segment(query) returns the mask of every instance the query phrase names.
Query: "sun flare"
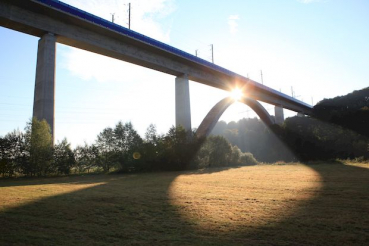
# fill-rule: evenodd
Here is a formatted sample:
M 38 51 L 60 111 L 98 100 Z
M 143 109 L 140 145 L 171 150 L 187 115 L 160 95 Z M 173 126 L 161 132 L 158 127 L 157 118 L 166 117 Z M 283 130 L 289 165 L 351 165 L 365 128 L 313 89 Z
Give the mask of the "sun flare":
M 233 99 L 237 101 L 241 99 L 243 96 L 243 92 L 239 89 L 237 88 L 233 90 L 233 92 L 232 90 L 230 94 Z

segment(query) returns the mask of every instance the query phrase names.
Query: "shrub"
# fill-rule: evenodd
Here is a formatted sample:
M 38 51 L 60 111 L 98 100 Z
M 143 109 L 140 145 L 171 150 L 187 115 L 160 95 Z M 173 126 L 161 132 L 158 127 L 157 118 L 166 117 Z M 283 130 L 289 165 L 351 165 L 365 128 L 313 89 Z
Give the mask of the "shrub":
M 239 162 L 242 165 L 257 165 L 258 163 L 257 161 L 251 153 L 242 153 L 240 157 Z

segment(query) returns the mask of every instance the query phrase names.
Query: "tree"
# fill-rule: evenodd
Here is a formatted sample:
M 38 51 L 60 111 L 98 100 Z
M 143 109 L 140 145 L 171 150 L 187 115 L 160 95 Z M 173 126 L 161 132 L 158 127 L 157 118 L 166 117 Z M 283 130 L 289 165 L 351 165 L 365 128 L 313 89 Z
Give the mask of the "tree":
M 102 167 L 105 172 L 108 172 L 117 163 L 117 159 L 116 146 L 114 132 L 112 128 L 108 127 L 103 130 L 97 137 L 96 146 L 99 152 L 97 164 L 101 167 Z
M 369 146 L 369 139 L 352 131 L 339 126 L 315 119 L 311 118 L 307 118 L 293 117 L 286 120 L 283 126 L 284 131 L 283 136 L 284 140 L 293 151 L 300 159 L 305 161 L 312 160 L 324 160 L 340 158 L 341 159 L 353 158 L 362 156 L 365 158 L 369 158 L 369 151 L 367 147 Z
M 352 130 L 364 136 L 369 137 L 369 126 L 368 128 L 369 120 L 369 87 L 368 87 L 361 90 L 355 91 L 344 96 L 341 96 L 330 99 L 325 99 L 319 102 L 314 106 L 313 111 L 313 116 L 321 120 L 339 125 Z
M 232 146 L 236 146 L 244 153 L 250 152 L 257 160 L 265 162 L 273 162 L 277 161 L 284 160 L 288 161 L 293 159 L 293 155 L 291 153 L 279 139 L 275 134 L 276 126 L 267 127 L 263 122 L 256 118 L 250 119 L 242 119 L 237 122 L 230 122 L 225 129 L 223 126 L 224 131 L 220 135 L 225 137 L 229 141 Z M 223 125 L 225 122 L 218 122 L 217 124 Z M 279 128 L 277 131 L 281 131 Z
M 158 154 L 160 162 L 157 167 L 161 170 L 184 170 L 190 167 L 191 161 L 193 161 L 198 150 L 200 146 L 201 140 L 196 137 L 194 131 L 187 132 L 183 127 L 179 126 L 180 127 L 172 127 L 168 132 L 162 139 L 158 149 L 160 150 Z
M 117 160 L 120 166 L 121 171 L 128 171 L 136 169 L 136 164 L 139 164 L 140 160 L 141 159 L 137 157 L 141 155 L 140 152 L 142 147 L 143 141 L 142 139 L 133 127 L 133 125 L 129 122 L 124 124 L 119 121 L 114 130 L 115 148 L 117 155 Z
M 159 158 L 161 150 L 162 142 L 163 137 L 157 135 L 156 127 L 154 125 L 150 124 L 146 131 L 145 136 L 144 142 L 143 142 L 141 150 L 141 161 L 139 162 L 140 166 L 139 169 L 143 171 L 149 171 L 153 170 L 158 166 L 160 165 L 160 161 Z
M 196 156 L 196 160 L 198 167 L 202 168 L 203 167 L 212 167 L 229 166 L 229 164 L 237 158 L 237 153 L 232 154 L 232 147 L 230 143 L 222 136 L 209 136 L 202 145 Z
M 12 145 L 10 141 L 7 140 L 9 139 L 4 138 L 0 138 L 0 173 L 3 177 L 7 176 L 11 177 L 14 173 L 14 167 L 12 164 L 10 153 L 12 149 L 11 146 Z
M 219 121 L 214 127 L 212 131 L 211 132 L 212 135 L 222 135 L 225 131 L 227 128 L 227 123 L 224 121 Z
M 235 145 L 233 146 L 231 146 L 231 153 L 229 157 L 229 164 L 232 165 L 239 165 L 240 163 L 240 158 L 242 154 L 241 150 Z
M 0 138 L 0 172 L 4 176 L 12 176 L 17 173 L 23 173 L 25 168 L 28 164 L 29 152 L 27 151 L 27 147 L 25 134 L 18 130 L 14 130 L 14 131 L 7 134 L 4 138 Z
M 219 136 L 213 136 L 215 137 L 210 137 L 210 145 L 209 162 L 209 166 L 228 166 L 230 162 L 232 153 L 232 147 L 230 143 L 223 137 Z
M 209 136 L 206 140 L 201 147 L 196 156 L 196 162 L 197 168 L 212 167 L 240 166 L 243 165 L 256 165 L 257 161 L 256 160 L 251 153 L 243 153 L 237 146 L 233 146 L 222 136 Z
M 99 134 L 96 142 L 96 146 L 99 152 L 98 162 L 104 171 L 109 171 L 113 167 L 119 168 L 120 171 L 129 171 L 134 170 L 136 165 L 141 161 L 137 157 L 141 150 L 143 141 L 130 122 L 123 124 L 122 122 L 118 122 L 114 129 L 112 128 L 106 128 Z
M 45 120 L 40 120 L 33 118 L 31 122 L 27 124 L 26 131 L 26 137 L 29 142 L 29 151 L 30 155 L 29 162 L 29 166 L 26 170 L 26 175 L 30 175 L 32 176 L 37 174 L 39 176 L 48 174 L 52 170 L 53 154 L 53 143 L 50 126 L 48 124 Z
M 70 147 L 70 143 L 68 143 L 67 139 L 64 138 L 61 142 L 54 146 L 54 166 L 57 172 L 63 174 L 69 174 L 70 172 L 71 167 L 74 166 L 75 162 L 74 154 Z
M 87 170 L 88 174 L 92 168 L 97 167 L 98 167 L 98 159 L 99 153 L 98 148 L 94 145 L 89 146 L 86 142 L 83 146 L 77 146 L 74 150 L 75 163 L 77 168 L 78 172 L 81 173 Z

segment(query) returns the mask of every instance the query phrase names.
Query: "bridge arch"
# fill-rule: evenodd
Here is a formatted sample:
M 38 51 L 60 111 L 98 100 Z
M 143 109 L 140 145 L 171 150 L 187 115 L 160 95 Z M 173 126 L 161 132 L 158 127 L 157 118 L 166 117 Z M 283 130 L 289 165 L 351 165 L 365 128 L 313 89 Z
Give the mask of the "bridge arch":
M 207 137 L 213 129 L 220 118 L 227 108 L 236 101 L 231 97 L 226 97 L 220 101 L 211 109 L 202 122 L 196 132 L 197 137 L 201 138 L 202 137 Z M 260 118 L 267 126 L 273 125 L 275 122 L 274 120 L 262 105 L 257 101 L 253 99 L 244 97 L 238 101 L 247 105 L 255 111 L 255 112 Z

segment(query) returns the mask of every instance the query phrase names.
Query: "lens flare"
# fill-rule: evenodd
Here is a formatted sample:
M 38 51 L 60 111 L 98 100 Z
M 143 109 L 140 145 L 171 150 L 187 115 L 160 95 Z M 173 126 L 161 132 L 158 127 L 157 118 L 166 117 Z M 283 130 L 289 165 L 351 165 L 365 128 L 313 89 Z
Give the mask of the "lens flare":
M 138 152 L 134 152 L 133 154 L 133 158 L 136 160 L 140 159 L 141 158 L 141 154 Z
M 232 98 L 236 101 L 240 100 L 243 96 L 243 92 L 239 89 L 237 88 L 235 89 L 230 93 Z

